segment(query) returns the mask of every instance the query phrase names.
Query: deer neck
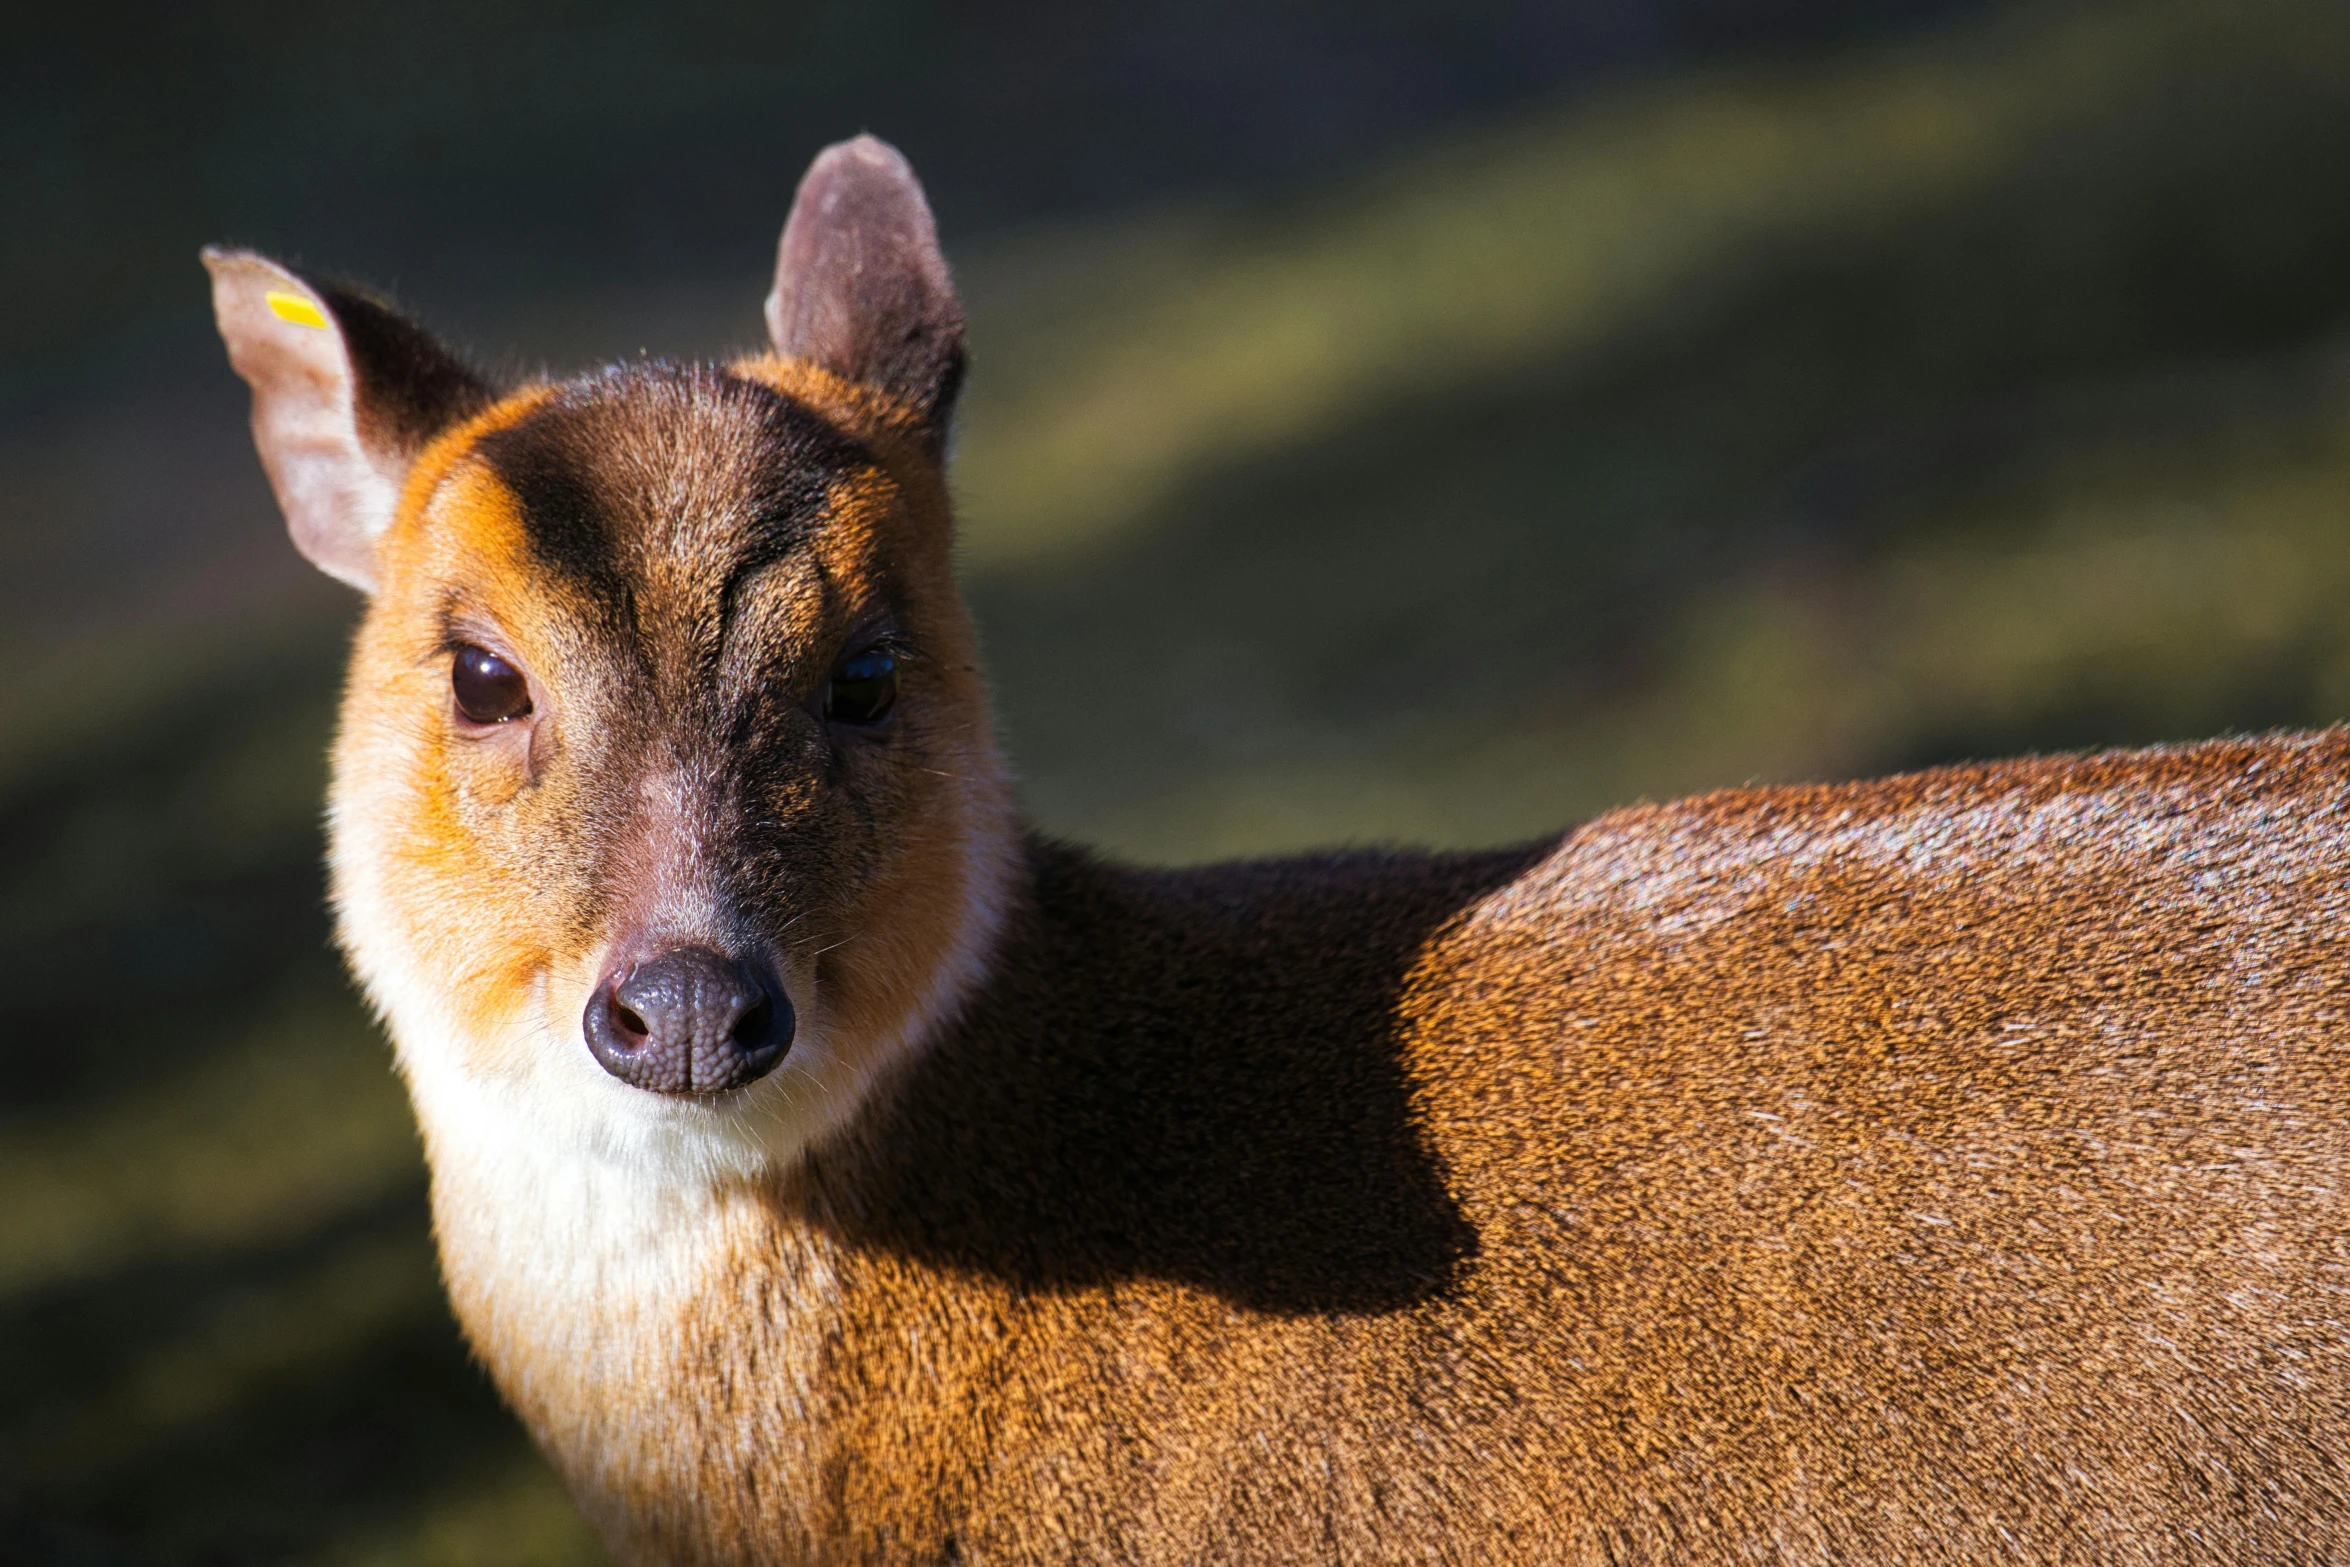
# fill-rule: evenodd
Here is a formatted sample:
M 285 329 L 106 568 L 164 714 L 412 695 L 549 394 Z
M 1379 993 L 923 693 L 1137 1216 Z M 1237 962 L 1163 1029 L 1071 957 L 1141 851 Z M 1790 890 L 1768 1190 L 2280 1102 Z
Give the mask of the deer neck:
M 844 1252 L 843 1229 L 812 1189 L 806 1161 L 825 1146 L 854 1141 L 889 1079 L 917 1069 L 988 980 L 1010 909 L 1024 901 L 1032 871 L 1024 841 L 976 834 L 962 929 L 905 1015 L 855 1106 L 823 1120 L 821 1135 L 749 1170 L 735 1156 L 635 1162 L 592 1140 L 560 1133 L 523 1088 L 450 1067 L 464 1052 L 422 1032 L 455 1025 L 426 1007 L 387 1007 L 428 1155 L 436 1233 L 451 1302 L 471 1346 L 620 1558 L 672 1562 L 737 1560 L 722 1536 L 738 1526 L 787 1535 L 824 1505 L 812 1492 L 843 1436 L 826 1417 L 840 1408 L 825 1369 L 842 1336 L 891 1332 L 906 1313 L 932 1314 L 937 1280 L 913 1290 L 877 1288 Z

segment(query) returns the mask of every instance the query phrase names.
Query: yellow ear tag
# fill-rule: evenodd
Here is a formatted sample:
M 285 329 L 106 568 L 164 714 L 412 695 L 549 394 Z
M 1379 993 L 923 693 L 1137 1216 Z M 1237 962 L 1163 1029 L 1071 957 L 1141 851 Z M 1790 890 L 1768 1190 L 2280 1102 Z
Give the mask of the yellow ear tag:
M 290 323 L 324 330 L 330 323 L 315 304 L 305 297 L 280 291 L 267 291 L 264 299 L 276 317 Z

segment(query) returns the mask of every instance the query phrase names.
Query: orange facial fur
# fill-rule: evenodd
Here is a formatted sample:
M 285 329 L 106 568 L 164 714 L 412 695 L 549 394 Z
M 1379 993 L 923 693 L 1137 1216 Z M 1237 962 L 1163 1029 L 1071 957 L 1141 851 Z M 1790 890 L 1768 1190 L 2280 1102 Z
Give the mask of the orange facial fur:
M 631 626 L 533 557 L 523 503 L 481 444 L 561 413 L 562 392 L 544 389 L 500 405 L 434 446 L 377 552 L 384 581 L 359 640 L 338 775 L 363 781 L 352 831 L 368 836 L 366 879 L 337 875 L 346 912 L 384 920 L 418 972 L 376 983 L 426 988 L 468 1041 L 468 1070 L 517 1075 L 575 1018 L 613 943 L 635 922 L 715 921 L 736 934 L 756 917 L 713 892 L 711 907 L 676 909 L 670 881 L 715 877 L 740 844 L 710 840 L 675 860 L 679 840 L 717 835 L 744 804 L 697 795 L 722 738 L 642 722 L 669 704 L 692 707 L 663 666 L 697 662 L 744 702 L 786 714 L 846 633 L 881 616 L 923 627 L 902 717 L 903 755 L 865 778 L 862 869 L 795 896 L 788 941 L 752 933 L 797 980 L 793 1002 L 828 1038 L 849 1076 L 926 1002 L 949 951 L 968 934 L 962 904 L 999 875 L 1006 820 L 968 622 L 939 581 L 946 559 L 936 482 L 910 484 L 860 458 L 808 497 L 822 527 L 746 576 L 728 558 L 688 559 L 660 542 L 682 520 L 647 513 L 629 561 Z M 531 674 L 535 708 L 528 740 L 460 735 L 445 711 L 451 639 L 493 646 Z M 677 504 L 722 512 L 734 504 L 723 463 L 741 431 L 704 450 L 646 451 L 639 479 L 668 486 Z M 832 795 L 785 770 L 755 779 L 770 826 L 783 831 Z M 743 398 L 710 379 L 656 386 L 656 399 Z

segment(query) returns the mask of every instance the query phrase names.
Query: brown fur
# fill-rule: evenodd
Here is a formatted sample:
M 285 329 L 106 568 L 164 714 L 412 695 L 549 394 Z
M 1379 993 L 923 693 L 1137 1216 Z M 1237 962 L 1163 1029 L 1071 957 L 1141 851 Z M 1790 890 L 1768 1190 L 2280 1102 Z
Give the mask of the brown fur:
M 622 1559 L 637 1562 L 2294 1562 L 2350 1556 L 2345 1285 L 2350 1081 L 2343 847 L 2350 838 L 2350 739 L 2339 733 L 1957 769 L 1856 786 L 1740 791 L 1614 813 L 1548 844 L 1470 857 L 1356 854 L 1168 873 L 1113 867 L 1010 825 L 969 624 L 953 589 L 940 435 L 961 367 L 959 319 L 903 161 L 862 142 L 820 161 L 785 240 L 776 354 L 721 369 L 631 368 L 455 408 L 422 453 L 365 572 L 381 581 L 357 649 L 336 766 L 336 884 L 353 961 L 391 1020 L 426 1133 L 451 1300 L 483 1359 Z M 688 936 L 773 960 L 803 1020 L 778 1078 L 706 1104 L 664 1103 L 587 1065 L 576 1009 L 614 953 Z M 531 721 L 479 735 L 447 719 L 451 642 L 493 643 L 532 680 Z M 890 724 L 851 734 L 824 720 L 819 694 L 843 652 L 885 633 L 905 672 Z

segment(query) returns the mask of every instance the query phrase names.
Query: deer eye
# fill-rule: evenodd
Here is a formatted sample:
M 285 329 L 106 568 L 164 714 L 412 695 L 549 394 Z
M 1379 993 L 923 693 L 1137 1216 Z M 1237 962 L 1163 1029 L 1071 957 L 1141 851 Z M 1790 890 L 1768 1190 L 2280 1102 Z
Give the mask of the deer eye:
M 877 724 L 891 712 L 897 693 L 896 661 L 887 652 L 869 650 L 849 656 L 834 670 L 825 697 L 825 716 L 832 721 L 857 725 Z
M 474 724 L 495 725 L 526 716 L 532 711 L 527 680 L 521 672 L 502 657 L 478 646 L 465 644 L 456 648 L 450 683 L 458 710 Z

